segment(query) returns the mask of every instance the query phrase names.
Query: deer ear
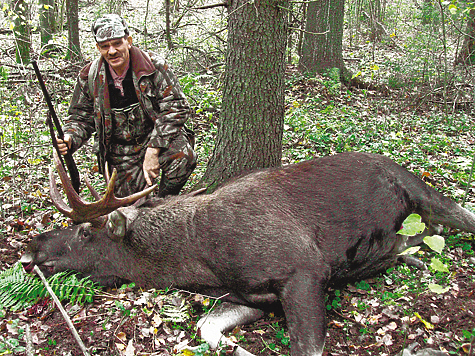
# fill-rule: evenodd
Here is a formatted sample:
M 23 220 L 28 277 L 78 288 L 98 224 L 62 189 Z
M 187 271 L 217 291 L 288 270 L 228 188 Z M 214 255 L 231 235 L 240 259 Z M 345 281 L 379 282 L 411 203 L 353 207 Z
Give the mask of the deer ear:
M 127 219 L 125 215 L 119 210 L 115 210 L 108 215 L 108 219 L 106 225 L 107 232 L 110 239 L 116 242 L 120 241 L 125 237 L 127 229 Z

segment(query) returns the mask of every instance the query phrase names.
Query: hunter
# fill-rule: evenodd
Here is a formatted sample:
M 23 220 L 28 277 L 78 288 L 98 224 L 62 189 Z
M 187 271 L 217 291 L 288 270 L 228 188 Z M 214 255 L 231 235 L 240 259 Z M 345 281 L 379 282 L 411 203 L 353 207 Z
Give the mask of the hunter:
M 91 27 L 101 56 L 84 67 L 79 74 L 64 126 L 64 140 L 57 139 L 61 154 L 65 154 L 69 150 L 75 153 L 95 132 L 93 150 L 97 157 L 100 172 L 105 173 L 105 164 L 109 165 L 110 172 L 115 168 L 118 174 L 115 191 L 116 196 L 123 197 L 134 193 L 152 185 L 161 172 L 158 195 L 162 196 L 178 194 L 196 166 L 197 157 L 194 148 L 194 133 L 184 126 L 191 113 L 190 108 L 175 76 L 166 62 L 161 58 L 146 53 L 133 45 L 126 21 L 117 14 L 107 14 L 97 19 Z

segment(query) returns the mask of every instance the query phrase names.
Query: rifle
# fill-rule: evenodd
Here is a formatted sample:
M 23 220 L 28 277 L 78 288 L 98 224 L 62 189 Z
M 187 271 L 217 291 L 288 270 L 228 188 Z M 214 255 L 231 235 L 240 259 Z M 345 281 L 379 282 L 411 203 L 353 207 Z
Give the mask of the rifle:
M 54 133 L 53 123 L 56 128 L 57 132 L 57 136 L 62 140 L 64 139 L 64 133 L 62 129 L 54 108 L 49 94 L 46 87 L 36 61 L 32 61 L 33 66 L 39 83 L 44 95 L 44 97 L 49 109 L 48 116 L 46 122 L 49 128 L 54 148 L 55 148 L 61 160 L 63 167 L 65 161 L 66 163 L 74 190 L 79 194 L 80 182 L 80 178 L 78 170 L 72 155 L 69 151 L 64 156 L 64 162 L 63 157 L 60 153 L 58 147 L 56 136 Z

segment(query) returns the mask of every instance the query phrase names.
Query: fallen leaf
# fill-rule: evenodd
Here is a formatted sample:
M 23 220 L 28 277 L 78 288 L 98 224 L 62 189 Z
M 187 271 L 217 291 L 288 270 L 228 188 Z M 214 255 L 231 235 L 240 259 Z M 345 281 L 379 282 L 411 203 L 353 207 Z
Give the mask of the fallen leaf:
M 389 330 L 393 330 L 393 331 L 397 329 L 398 326 L 397 326 L 396 322 L 390 322 L 387 326 L 387 327 Z
M 434 326 L 428 322 L 423 319 L 416 311 L 414 314 L 422 323 L 423 323 L 426 328 L 426 329 L 430 330 L 434 329 Z
M 159 314 L 155 314 L 152 319 L 151 324 L 156 328 L 158 328 L 163 322 L 163 321 Z
M 125 353 L 125 356 L 134 356 L 135 354 L 135 347 L 133 345 L 133 341 L 134 340 L 130 339 L 127 346 Z
M 470 350 L 472 345 L 470 343 L 466 343 L 462 345 L 462 348 L 464 352 L 468 354 Z
M 127 340 L 126 335 L 124 332 L 120 332 L 116 334 L 116 337 L 121 341 L 125 343 L 126 343 Z
M 329 326 L 333 326 L 337 328 L 343 328 L 345 324 L 341 322 L 334 320 L 332 320 L 329 324 Z

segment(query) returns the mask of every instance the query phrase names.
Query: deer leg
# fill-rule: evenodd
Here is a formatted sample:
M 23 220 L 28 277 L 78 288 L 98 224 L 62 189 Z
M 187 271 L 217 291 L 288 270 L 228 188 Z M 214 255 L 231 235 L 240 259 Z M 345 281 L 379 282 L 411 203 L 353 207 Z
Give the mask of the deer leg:
M 324 303 L 325 293 L 325 288 L 329 274 L 322 262 L 319 269 L 297 271 L 286 284 L 281 296 L 283 306 L 289 330 L 291 343 L 292 356 L 321 356 L 323 353 L 324 344 L 326 333 L 326 312 Z
M 224 332 L 231 330 L 236 326 L 240 325 L 249 324 L 261 318 L 265 314 L 261 310 L 241 305 L 225 302 L 212 311 L 207 315 L 203 317 L 198 321 L 197 326 L 202 338 L 209 344 L 212 349 L 216 349 L 221 345 L 226 346 L 230 346 L 234 351 L 233 355 L 240 356 L 255 356 L 239 346 L 223 335 Z

